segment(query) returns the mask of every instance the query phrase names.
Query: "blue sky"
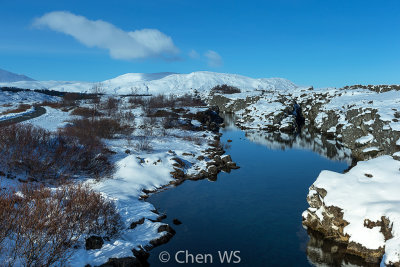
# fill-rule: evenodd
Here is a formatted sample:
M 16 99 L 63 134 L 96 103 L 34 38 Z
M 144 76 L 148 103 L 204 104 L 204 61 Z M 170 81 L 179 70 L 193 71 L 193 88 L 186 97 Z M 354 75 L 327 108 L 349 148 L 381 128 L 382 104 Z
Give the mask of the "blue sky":
M 209 0 L 119 1 L 40 1 L 0 0 L 0 68 L 27 75 L 39 80 L 71 80 L 100 81 L 129 72 L 172 72 L 187 73 L 200 70 L 243 74 L 252 77 L 283 77 L 301 85 L 312 85 L 320 87 L 361 83 L 365 84 L 394 83 L 400 84 L 400 1 L 394 0 L 381 1 L 303 0 L 263 1 Z M 138 31 L 132 41 L 129 32 Z M 92 23 L 100 19 L 108 25 Z M 155 33 L 160 38 L 155 40 L 151 38 Z M 109 34 L 103 28 L 112 27 Z M 148 33 L 142 29 L 154 29 Z M 50 13 L 63 10 L 63 13 Z M 92 31 L 98 37 L 92 37 Z

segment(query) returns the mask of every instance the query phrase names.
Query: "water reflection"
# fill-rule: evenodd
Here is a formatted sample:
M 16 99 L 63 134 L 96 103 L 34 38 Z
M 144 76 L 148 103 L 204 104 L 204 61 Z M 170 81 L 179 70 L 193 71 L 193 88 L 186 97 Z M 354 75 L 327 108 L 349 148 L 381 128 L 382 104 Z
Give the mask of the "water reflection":
M 274 132 L 270 132 L 262 130 L 252 129 L 244 130 L 247 139 L 255 143 L 265 146 L 270 149 L 274 150 L 303 149 L 310 150 L 319 154 L 320 155 L 332 160 L 339 161 L 343 161 L 350 165 L 354 162 L 351 156 L 351 150 L 345 147 L 340 142 L 328 138 L 318 133 L 311 131 L 308 127 L 303 127 L 300 133 L 296 134 L 291 134 L 283 133 L 278 131 Z M 232 114 L 224 114 L 225 131 L 229 131 L 237 128 L 236 123 L 236 117 Z
M 172 254 L 182 250 L 187 250 L 191 253 L 210 253 L 216 256 L 217 251 L 240 251 L 242 262 L 237 266 L 297 266 L 324 265 L 333 266 L 347 261 L 328 261 L 328 254 L 318 248 L 326 246 L 318 240 L 322 240 L 308 235 L 301 223 L 301 214 L 308 206 L 306 199 L 308 188 L 315 180 L 321 170 L 343 171 L 348 167 L 349 153 L 340 148 L 337 144 L 304 132 L 295 136 L 284 135 L 277 133 L 268 133 L 264 131 L 241 131 L 234 126 L 234 122 L 229 117 L 225 119 L 226 127 L 220 141 L 233 145 L 226 151 L 241 168 L 230 173 L 219 173 L 217 182 L 211 183 L 206 180 L 188 181 L 174 188 L 152 195 L 147 199 L 162 213 L 166 213 L 167 217 L 164 222 L 172 225 L 177 234 L 166 244 L 151 251 L 149 262 L 152 266 L 160 266 L 158 255 L 164 250 Z M 184 224 L 177 226 L 173 225 L 173 218 L 179 219 Z M 161 266 L 178 266 L 176 262 L 172 261 Z M 314 152 L 320 153 L 326 157 L 320 156 Z M 213 265 L 219 265 L 216 261 Z
M 351 150 L 342 146 L 339 142 L 329 139 L 322 135 L 310 132 L 308 129 L 302 129 L 302 133 L 294 135 L 278 132 L 272 132 L 272 133 L 256 130 L 246 130 L 246 137 L 251 141 L 265 146 L 271 149 L 275 150 L 298 149 L 304 149 L 313 151 L 329 159 L 337 161 L 344 161 L 350 165 L 352 163 Z
M 266 147 L 272 150 L 288 150 L 292 149 L 309 150 L 329 159 L 336 161 L 344 161 L 350 166 L 354 164 L 354 160 L 351 155 L 351 150 L 345 147 L 335 140 L 330 139 L 317 133 L 311 131 L 307 128 L 303 128 L 300 134 L 288 134 L 280 132 L 270 132 L 252 129 L 244 131 L 246 139 Z M 308 239 L 300 238 L 303 240 L 309 240 L 301 244 L 302 250 L 306 252 L 309 263 L 316 266 L 379 266 L 379 264 L 373 264 L 365 262 L 362 258 L 352 255 L 346 254 L 346 245 L 329 240 L 323 238 L 322 234 L 311 230 L 306 232 L 298 231 L 298 235 L 308 234 Z M 226 126 L 224 130 L 230 131 L 236 128 L 235 123 L 235 117 L 231 115 L 224 116 Z
M 306 248 L 307 257 L 310 263 L 316 266 L 372 266 L 379 266 L 379 264 L 368 263 L 356 256 L 346 254 L 346 245 L 331 241 L 331 240 L 324 239 L 320 233 L 308 230 L 308 234 L 310 238 Z

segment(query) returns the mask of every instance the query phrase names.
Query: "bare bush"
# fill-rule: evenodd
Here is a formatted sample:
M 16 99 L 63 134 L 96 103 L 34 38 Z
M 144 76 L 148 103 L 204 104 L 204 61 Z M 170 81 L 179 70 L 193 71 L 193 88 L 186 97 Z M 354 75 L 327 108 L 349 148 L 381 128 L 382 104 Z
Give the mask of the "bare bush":
M 56 109 L 65 109 L 66 107 L 63 102 L 57 102 L 43 101 L 43 102 L 38 105 L 41 106 L 46 106 Z
M 78 93 L 65 93 L 62 98 L 62 104 L 63 102 L 64 106 L 66 105 L 70 106 L 74 106 L 76 105 L 78 100 L 80 100 L 80 94 Z
M 28 104 L 24 104 L 22 103 L 20 104 L 19 104 L 17 108 L 13 109 L 7 110 L 1 113 L 1 115 L 4 115 L 12 113 L 19 113 L 24 112 L 31 108 L 32 106 Z
M 94 137 L 90 138 L 90 142 L 86 142 L 78 137 L 63 131 L 56 133 L 52 133 L 41 128 L 28 125 L 15 124 L 9 126 L 0 128 L 0 165 L 4 172 L 11 173 L 22 174 L 37 180 L 45 179 L 49 178 L 58 180 L 79 174 L 88 174 L 105 175 L 110 174 L 113 170 L 113 165 L 109 162 L 107 151 L 102 143 Z
M 118 120 L 123 121 L 130 124 L 133 128 L 135 125 L 135 115 L 131 112 L 133 111 L 120 111 L 115 114 L 115 118 L 120 119 Z
M 132 109 L 133 108 L 140 106 L 144 106 L 145 104 L 145 98 L 144 100 L 143 96 L 131 96 L 128 100 L 128 101 L 131 105 Z
M 238 88 L 233 86 L 226 85 L 228 84 L 224 84 L 222 85 L 218 85 L 214 87 L 211 89 L 211 93 L 231 94 L 239 93 L 242 91 Z
M 189 94 L 186 94 L 178 98 L 177 99 L 178 106 L 187 107 L 206 106 L 206 103 L 198 96 L 193 95 Z
M 142 128 L 145 136 L 154 136 L 154 132 L 158 125 L 158 121 L 156 117 L 146 117 L 143 119 L 143 123 Z
M 118 110 L 119 106 L 119 100 L 113 97 L 108 97 L 104 103 L 102 104 L 102 108 L 106 111 L 108 116 L 110 116 Z
M 19 195 L 12 192 L 1 192 L 0 197 L 0 203 L 5 204 L 0 206 L 0 224 L 7 226 L 6 231 L 0 230 L 0 245 L 3 254 L 8 260 L 8 265 L 20 264 L 26 266 L 49 266 L 55 264 L 65 264 L 66 260 L 73 254 L 73 250 L 86 236 L 94 234 L 105 237 L 109 237 L 117 233 L 122 226 L 120 217 L 113 203 L 104 198 L 101 194 L 95 192 L 86 186 L 78 185 L 65 185 L 53 190 L 49 188 L 24 184 L 19 189 Z
M 84 118 L 82 119 L 76 119 L 71 122 L 71 124 L 66 127 L 62 130 L 68 135 L 73 136 L 77 136 L 84 143 L 90 143 L 90 139 L 103 138 L 109 139 L 113 138 L 115 134 L 129 134 L 132 130 L 131 126 L 121 124 L 119 120 L 115 119 L 107 118 L 102 118 L 91 120 Z
M 103 115 L 102 113 L 98 111 L 93 109 L 94 108 L 82 107 L 76 107 L 71 113 L 71 115 L 76 115 L 86 117 L 98 116 L 102 116 Z
M 162 127 L 166 129 L 176 128 L 180 126 L 179 121 L 179 117 L 171 116 L 167 116 L 169 117 L 164 117 L 161 122 L 162 123 Z
M 186 135 L 182 137 L 182 139 L 188 141 L 193 142 L 197 145 L 202 145 L 204 142 L 205 141 L 204 138 L 194 136 L 190 135 Z
M 139 151 L 151 151 L 152 149 L 151 141 L 148 136 L 138 136 L 137 139 L 137 141 L 135 145 L 135 149 Z
M 149 98 L 148 97 L 147 103 L 150 108 L 171 108 L 175 107 L 176 101 L 176 97 L 173 95 L 168 95 L 168 96 L 159 94 L 161 95 L 159 95 L 153 96 Z

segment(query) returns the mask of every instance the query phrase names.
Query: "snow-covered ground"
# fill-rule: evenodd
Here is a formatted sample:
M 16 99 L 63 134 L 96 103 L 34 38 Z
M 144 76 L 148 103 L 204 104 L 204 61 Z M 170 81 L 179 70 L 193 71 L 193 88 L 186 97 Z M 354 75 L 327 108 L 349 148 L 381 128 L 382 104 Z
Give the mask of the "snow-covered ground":
M 0 83 L 0 87 L 13 87 L 31 89 L 46 89 L 67 92 L 90 92 L 94 85 L 100 85 L 105 92 L 109 94 L 169 94 L 182 95 L 186 93 L 193 93 L 195 89 L 200 93 L 208 93 L 210 89 L 217 85 L 227 84 L 245 90 L 268 90 L 291 89 L 297 87 L 291 82 L 283 78 L 256 79 L 234 74 L 226 74 L 201 71 L 188 74 L 160 73 L 151 74 L 135 73 L 130 73 L 119 76 L 115 78 L 96 83 L 86 82 L 62 81 L 23 81 L 8 83 Z
M 294 109 L 296 103 L 301 106 L 306 128 L 314 129 L 330 138 L 325 142 L 332 142 L 333 148 L 345 146 L 339 150 L 338 159 L 352 156 L 361 161 L 349 173 L 341 174 L 330 172 L 323 172 L 313 186 L 323 188 L 328 192 L 324 200 L 326 206 L 334 206 L 342 209 L 345 215 L 344 220 L 350 223 L 345 229 L 346 234 L 350 237 L 349 242 L 356 242 L 368 249 L 385 248 L 385 263 L 400 262 L 400 256 L 399 229 L 393 224 L 400 223 L 400 215 L 399 200 L 397 196 L 400 191 L 399 163 L 400 155 L 400 92 L 395 90 L 379 92 L 355 87 L 345 89 L 327 88 L 319 89 L 300 87 L 290 89 L 266 92 L 256 92 L 247 96 L 240 96 L 240 94 L 219 96 L 212 99 L 212 104 L 218 104 L 221 110 L 226 110 L 234 113 L 238 118 L 235 123 L 246 130 L 249 139 L 265 144 L 272 148 L 282 149 L 286 144 L 291 147 L 308 147 L 324 155 L 332 151 L 325 145 L 318 145 L 318 137 L 310 142 L 301 142 L 308 139 L 293 137 L 292 133 L 296 131 L 296 119 Z M 392 232 L 394 237 L 385 241 L 379 227 L 367 228 L 363 225 L 364 220 L 378 221 L 385 215 L 393 225 Z M 317 210 L 310 209 L 319 221 L 319 225 L 323 225 L 324 207 Z M 261 134 L 256 129 L 266 129 L 269 133 Z M 373 178 L 369 178 L 363 174 L 372 174 Z M 275 141 L 274 135 L 279 136 L 279 141 Z M 338 214 L 326 213 L 331 217 Z M 312 226 L 314 216 L 308 225 Z M 334 229 L 338 225 L 332 225 L 330 229 Z M 316 193 L 311 189 L 310 194 Z
M 76 116 L 69 114 L 72 112 L 67 112 L 57 109 L 46 106 L 44 108 L 46 109 L 46 113 L 36 118 L 31 119 L 24 122 L 22 123 L 28 123 L 46 129 L 50 131 L 55 131 L 59 128 L 63 127 L 69 123 L 67 122 L 75 118 L 77 118 L 80 116 Z
M 347 173 L 341 174 L 329 171 L 323 171 L 314 183 L 314 187 L 318 189 L 324 189 L 327 193 L 325 197 L 318 195 L 317 189 L 309 191 L 309 197 L 318 196 L 323 204 L 318 208 L 310 208 L 302 215 L 306 219 L 309 213 L 315 214 L 320 217 L 322 223 L 324 220 L 325 208 L 333 206 L 340 207 L 343 213 L 343 219 L 349 223 L 343 228 L 343 233 L 349 236 L 349 242 L 360 244 L 365 248 L 375 250 L 384 248 L 385 254 L 385 264 L 392 264 L 400 261 L 400 208 L 399 210 L 400 196 L 399 192 L 400 184 L 400 161 L 395 160 L 389 156 L 382 156 L 371 160 L 360 162 Z M 383 226 L 379 224 L 374 226 L 368 225 L 367 221 L 376 222 L 382 222 L 384 216 L 389 222 L 389 226 L 392 237 L 386 241 Z
M 337 157 L 347 157 L 349 150 L 360 159 L 372 159 L 368 161 L 361 161 L 345 175 L 323 171 L 313 186 L 324 189 L 328 192 L 322 199 L 326 206 L 336 206 L 344 211 L 344 219 L 350 224 L 345 227 L 345 234 L 349 235 L 349 240 L 371 249 L 385 246 L 385 263 L 400 262 L 400 210 L 398 194 L 400 190 L 399 163 L 396 158 L 400 157 L 400 95 L 398 91 L 378 92 L 355 87 L 346 89 L 326 88 L 317 89 L 297 86 L 288 80 L 278 78 L 264 79 L 254 79 L 238 75 L 207 72 L 196 72 L 188 74 L 173 74 L 169 73 L 149 74 L 127 74 L 99 83 L 82 82 L 36 81 L 23 81 L 11 83 L 0 83 L 0 87 L 5 86 L 34 89 L 46 89 L 73 92 L 90 92 L 93 85 L 99 85 L 107 94 L 171 94 L 180 95 L 197 92 L 204 98 L 209 97 L 210 89 L 217 85 L 226 84 L 240 88 L 242 93 L 222 96 L 226 101 L 220 108 L 233 111 L 239 118 L 237 122 L 243 127 L 249 129 L 267 129 L 277 131 L 291 131 L 295 122 L 293 110 L 294 103 L 298 103 L 301 107 L 307 126 L 312 126 L 322 133 L 332 136 L 349 149 Z M 142 189 L 153 189 L 171 182 L 172 160 L 176 155 L 189 163 L 187 172 L 206 168 L 205 164 L 196 163 L 195 158 L 207 148 L 207 141 L 200 145 L 183 141 L 180 136 L 186 132 L 180 131 L 163 138 L 151 138 L 154 149 L 152 153 L 146 153 L 135 150 L 128 140 L 108 140 L 108 144 L 117 154 L 113 157 L 119 169 L 113 178 L 100 181 L 90 180 L 86 182 L 116 201 L 118 208 L 127 224 L 141 218 L 153 219 L 158 216 L 152 212 L 153 206 L 138 199 Z M 109 242 L 99 251 L 79 250 L 73 262 L 99 264 L 118 251 L 118 256 L 131 255 L 130 249 L 138 245 L 142 245 L 160 235 L 157 231 L 159 224 L 146 220 L 145 224 L 140 225 L 134 229 L 126 229 L 119 239 Z M 71 117 L 69 113 L 46 107 L 46 117 L 32 119 L 31 123 L 53 130 L 63 126 Z M 393 225 L 391 232 L 393 237 L 385 241 L 377 226 L 370 228 L 363 226 L 366 219 L 375 222 L 381 220 L 384 215 Z M 9 98 L 14 100 L 8 102 L 29 102 L 34 93 L 19 93 L 15 95 L 5 92 L 0 92 L 0 103 Z M 259 142 L 266 142 L 272 147 L 277 145 L 273 141 L 262 138 L 256 134 L 249 134 L 252 139 Z M 301 139 L 290 140 L 292 147 L 303 146 Z M 309 210 L 323 221 L 323 211 Z M 132 154 L 125 154 L 126 148 L 136 152 Z M 314 149 L 319 144 L 311 143 L 309 147 Z M 213 134 L 207 133 L 206 139 L 211 139 Z M 41 98 L 51 98 L 40 94 L 37 101 Z M 0 107 L 1 111 L 11 107 Z M 141 123 L 139 118 L 137 124 Z
M 30 105 L 43 102 L 43 101 L 47 101 L 51 102 L 59 100 L 59 98 L 57 97 L 47 95 L 39 93 L 27 91 L 19 92 L 0 91 L 0 113 L 5 112 L 5 111 L 17 108 L 20 104 L 30 104 Z
M 185 162 L 185 173 L 196 173 L 207 168 L 206 161 L 210 159 L 198 160 L 197 156 L 204 155 L 204 151 L 210 147 L 209 142 L 213 141 L 215 134 L 207 131 L 189 131 L 178 129 L 169 129 L 167 133 L 160 134 L 161 129 L 154 129 L 154 133 L 148 137 L 152 151 L 139 151 L 135 145 L 140 141 L 137 137 L 145 134 L 142 129 L 144 115 L 141 108 L 129 109 L 134 112 L 136 129 L 130 138 L 117 138 L 104 141 L 110 149 L 116 153 L 111 159 L 117 167 L 113 177 L 106 177 L 100 180 L 83 178 L 80 181 L 90 185 L 94 189 L 102 193 L 109 199 L 114 201 L 125 226 L 119 235 L 106 242 L 101 249 L 91 250 L 85 250 L 84 246 L 76 250 L 69 262 L 70 266 L 83 266 L 89 263 L 93 266 L 105 263 L 109 258 L 132 257 L 132 249 L 148 245 L 150 241 L 159 238 L 167 232 L 158 233 L 158 229 L 163 223 L 150 221 L 157 219 L 159 215 L 153 212 L 155 209 L 153 205 L 140 199 L 143 194 L 143 189 L 154 190 L 164 186 L 175 180 L 170 173 L 174 171 L 175 157 Z M 70 115 L 71 111 L 63 111 L 49 107 L 45 107 L 47 112 L 41 116 L 22 123 L 29 123 L 53 131 L 64 126 L 71 120 L 79 116 Z M 131 223 L 136 222 L 145 217 L 144 223 L 137 225 L 134 229 L 130 229 Z M 206 109 L 190 107 L 187 111 L 193 113 Z M 193 121 L 193 124 L 198 124 L 198 121 Z M 190 136 L 190 141 L 186 137 Z M 126 153 L 127 149 L 131 151 Z
M 4 114 L 0 114 L 0 121 L 8 120 L 14 118 L 31 113 L 35 111 L 34 107 L 31 107 L 26 110 L 21 112 L 10 113 Z

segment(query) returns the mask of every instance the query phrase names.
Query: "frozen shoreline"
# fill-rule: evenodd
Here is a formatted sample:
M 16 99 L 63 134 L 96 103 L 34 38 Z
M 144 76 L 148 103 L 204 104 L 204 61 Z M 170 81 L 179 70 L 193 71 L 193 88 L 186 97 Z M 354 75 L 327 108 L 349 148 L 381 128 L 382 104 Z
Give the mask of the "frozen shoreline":
M 143 200 L 147 194 L 169 186 L 176 186 L 188 179 L 193 180 L 216 177 L 217 173 L 224 169 L 237 168 L 228 155 L 223 157 L 224 151 L 219 142 L 219 134 L 208 130 L 189 131 L 185 130 L 171 129 L 168 135 L 164 136 L 155 133 L 154 136 L 149 137 L 153 148 L 151 152 L 137 151 L 131 147 L 137 141 L 118 138 L 105 141 L 108 147 L 116 153 L 112 158 L 118 168 L 113 177 L 104 178 L 99 181 L 94 179 L 82 179 L 81 181 L 88 184 L 94 189 L 115 202 L 117 209 L 121 216 L 124 223 L 124 229 L 117 237 L 105 242 L 101 249 L 87 250 L 83 247 L 76 250 L 72 258 L 68 261 L 70 265 L 79 266 L 89 264 L 96 266 L 108 262 L 110 258 L 134 258 L 133 249 L 139 251 L 143 250 L 148 251 L 153 247 L 166 242 L 172 237 L 172 229 L 165 224 L 161 222 L 162 215 L 158 214 L 152 204 Z M 24 122 L 43 127 L 51 131 L 55 131 L 60 127 L 64 127 L 68 121 L 76 117 L 67 112 L 52 108 L 46 107 L 47 112 L 43 118 L 37 118 Z M 208 110 L 208 108 L 190 108 L 187 112 L 194 114 Z M 140 109 L 135 111 L 138 126 L 142 124 L 142 117 Z M 138 128 L 135 134 L 140 136 L 142 130 Z M 193 121 L 193 125 L 201 126 L 198 121 Z M 186 135 L 190 137 L 186 141 Z
M 369 261 L 379 261 L 383 258 L 385 264 L 400 264 L 400 240 L 396 226 L 400 221 L 400 216 L 399 200 L 394 194 L 400 191 L 400 174 L 398 166 L 400 157 L 400 108 L 400 97 L 396 87 L 385 87 L 381 90 L 379 86 L 367 89 L 355 86 L 341 89 L 331 88 L 323 89 L 303 88 L 299 87 L 291 90 L 274 91 L 245 96 L 239 94 L 227 95 L 214 95 L 209 101 L 228 113 L 234 113 L 237 117 L 236 124 L 248 133 L 257 141 L 274 146 L 274 142 L 267 135 L 279 135 L 291 146 L 296 146 L 296 141 L 285 137 L 299 130 L 296 105 L 300 106 L 306 128 L 320 134 L 334 146 L 346 148 L 358 164 L 345 174 L 323 172 L 311 187 L 308 199 L 310 207 L 303 215 L 303 224 L 313 230 L 321 232 L 325 237 L 348 245 L 347 253 L 357 255 Z M 265 129 L 268 133 L 265 137 L 252 133 L 252 129 Z M 357 222 L 353 214 L 360 214 Z M 318 145 L 313 144 L 311 149 L 317 149 Z M 365 219 L 365 225 L 361 223 Z

